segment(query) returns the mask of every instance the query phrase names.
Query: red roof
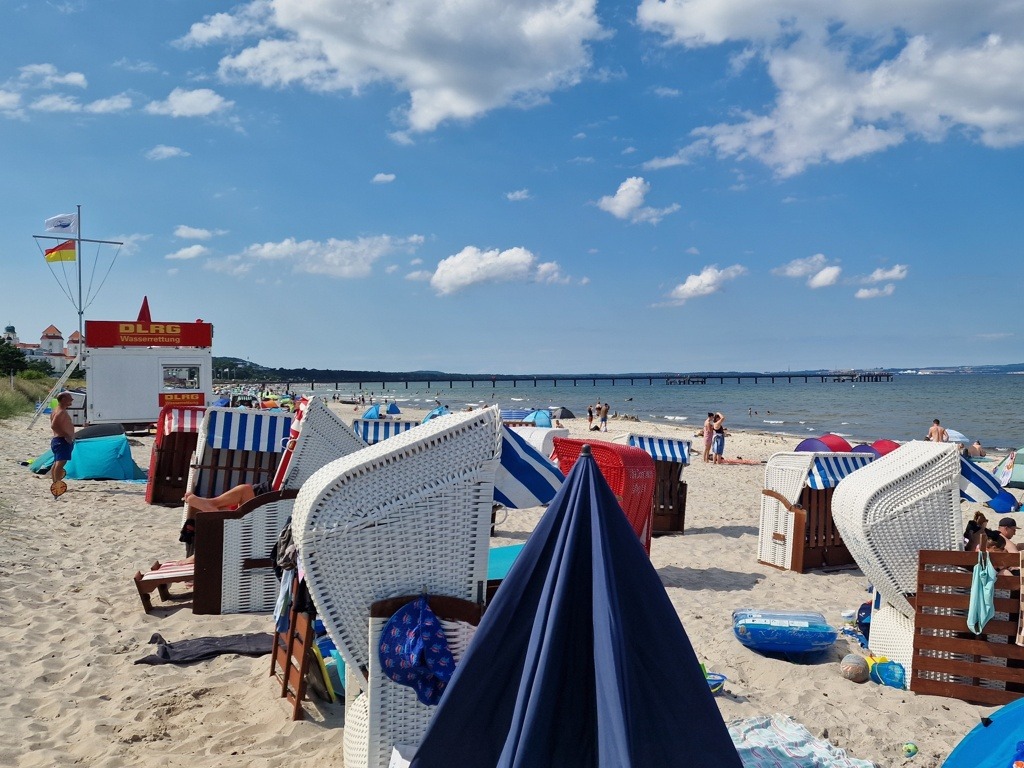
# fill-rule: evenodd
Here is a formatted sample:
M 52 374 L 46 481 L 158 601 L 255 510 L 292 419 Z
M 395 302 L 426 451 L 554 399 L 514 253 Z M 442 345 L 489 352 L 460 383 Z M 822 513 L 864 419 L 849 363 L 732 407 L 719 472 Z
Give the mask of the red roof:
M 45 338 L 63 338 L 62 333 L 52 324 L 42 331 L 42 336 Z

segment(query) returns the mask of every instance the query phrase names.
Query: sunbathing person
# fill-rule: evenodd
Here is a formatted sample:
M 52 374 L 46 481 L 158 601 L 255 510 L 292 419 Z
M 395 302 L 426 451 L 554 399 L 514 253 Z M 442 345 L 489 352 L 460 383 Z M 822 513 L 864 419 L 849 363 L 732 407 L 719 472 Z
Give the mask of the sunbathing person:
M 231 510 L 256 497 L 257 493 L 253 484 L 245 483 L 234 487 L 216 497 L 202 497 L 190 492 L 185 494 L 184 500 L 189 507 L 188 517 L 192 517 L 196 511 L 206 511 Z M 261 491 L 265 493 L 269 488 Z

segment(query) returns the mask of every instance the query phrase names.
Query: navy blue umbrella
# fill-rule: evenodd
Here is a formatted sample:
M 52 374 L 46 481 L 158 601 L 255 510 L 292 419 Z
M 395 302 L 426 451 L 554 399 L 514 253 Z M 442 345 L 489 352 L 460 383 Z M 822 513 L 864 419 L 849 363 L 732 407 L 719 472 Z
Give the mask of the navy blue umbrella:
M 646 768 L 686 765 L 695 768 L 743 768 L 691 645 L 659 577 L 586 447 L 499 589 L 445 693 L 412 763 L 413 768 L 543 768 L 547 766 Z

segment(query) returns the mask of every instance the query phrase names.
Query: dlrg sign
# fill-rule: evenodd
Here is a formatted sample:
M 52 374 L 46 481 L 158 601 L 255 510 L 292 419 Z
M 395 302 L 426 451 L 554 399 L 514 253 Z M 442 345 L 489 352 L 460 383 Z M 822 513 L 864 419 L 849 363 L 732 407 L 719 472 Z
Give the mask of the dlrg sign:
M 86 321 L 85 326 L 86 345 L 90 348 L 129 347 L 135 346 L 148 347 L 212 347 L 212 325 L 208 323 L 166 323 L 99 321 Z

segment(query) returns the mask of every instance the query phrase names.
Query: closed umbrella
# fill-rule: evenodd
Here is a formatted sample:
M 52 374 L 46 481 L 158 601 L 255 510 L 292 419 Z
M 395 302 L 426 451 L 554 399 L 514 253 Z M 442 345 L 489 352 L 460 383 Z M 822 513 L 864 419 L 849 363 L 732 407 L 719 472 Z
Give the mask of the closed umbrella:
M 472 643 L 462 658 L 411 764 L 412 768 L 553 766 L 644 768 L 685 765 L 691 768 L 741 768 L 741 763 L 690 642 L 658 575 L 586 446 L 568 477 L 522 550 L 485 613 Z

